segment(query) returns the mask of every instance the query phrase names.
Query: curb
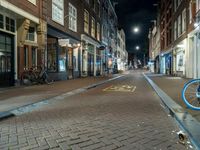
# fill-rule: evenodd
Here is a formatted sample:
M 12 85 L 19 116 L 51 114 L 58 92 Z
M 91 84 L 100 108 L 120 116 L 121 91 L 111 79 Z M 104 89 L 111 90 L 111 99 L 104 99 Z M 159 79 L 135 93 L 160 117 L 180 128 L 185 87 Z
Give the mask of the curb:
M 200 125 L 200 122 L 198 121 L 194 118 L 183 108 L 178 104 L 162 90 L 144 73 L 143 74 L 143 75 L 148 82 L 157 94 L 161 99 L 162 101 L 169 110 L 172 117 L 174 117 L 180 126 L 187 134 L 194 147 L 197 149 L 200 149 L 200 133 L 199 129 Z
M 76 89 L 62 94 L 58 96 L 53 97 L 46 99 L 41 100 L 37 102 L 32 103 L 21 106 L 7 111 L 1 112 L 0 113 L 0 120 L 1 120 L 16 116 L 29 112 L 33 111 L 33 110 L 48 104 L 52 101 L 56 101 L 61 100 L 68 97 L 81 93 L 106 83 L 120 78 L 126 76 L 124 75 L 119 75 L 121 76 L 114 77 L 110 79 L 99 82 L 88 86 Z

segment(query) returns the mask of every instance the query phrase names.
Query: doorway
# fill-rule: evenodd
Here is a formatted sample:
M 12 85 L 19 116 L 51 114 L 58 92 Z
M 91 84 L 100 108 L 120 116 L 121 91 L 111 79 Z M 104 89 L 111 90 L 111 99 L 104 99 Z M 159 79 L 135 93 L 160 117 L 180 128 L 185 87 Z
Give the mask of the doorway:
M 1 32 L 0 33 L 0 87 L 3 87 L 10 86 L 14 85 L 14 36 L 12 35 Z

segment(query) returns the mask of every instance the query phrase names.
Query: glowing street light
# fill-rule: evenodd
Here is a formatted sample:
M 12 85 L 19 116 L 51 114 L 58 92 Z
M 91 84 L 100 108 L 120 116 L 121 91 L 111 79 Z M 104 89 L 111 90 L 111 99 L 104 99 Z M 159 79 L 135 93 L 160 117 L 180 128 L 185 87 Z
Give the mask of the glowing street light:
M 139 50 L 141 48 L 138 46 L 136 46 L 136 50 Z
M 140 27 L 134 27 L 133 30 L 134 33 L 138 33 L 140 31 L 139 28 Z

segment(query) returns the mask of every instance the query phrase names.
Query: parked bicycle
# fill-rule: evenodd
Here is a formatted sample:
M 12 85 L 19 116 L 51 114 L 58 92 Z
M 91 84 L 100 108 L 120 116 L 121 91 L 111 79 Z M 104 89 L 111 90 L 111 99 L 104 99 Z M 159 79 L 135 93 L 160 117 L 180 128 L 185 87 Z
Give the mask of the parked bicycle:
M 182 98 L 184 102 L 188 107 L 189 108 L 193 110 L 200 110 L 200 79 L 193 79 L 195 80 L 191 80 L 185 84 L 183 89 L 182 92 Z
M 21 83 L 24 85 L 42 84 L 46 84 L 44 83 L 49 84 L 49 82 L 50 84 L 48 75 L 46 71 L 46 70 L 41 67 L 34 67 L 30 68 L 24 68 L 24 71 L 21 76 Z

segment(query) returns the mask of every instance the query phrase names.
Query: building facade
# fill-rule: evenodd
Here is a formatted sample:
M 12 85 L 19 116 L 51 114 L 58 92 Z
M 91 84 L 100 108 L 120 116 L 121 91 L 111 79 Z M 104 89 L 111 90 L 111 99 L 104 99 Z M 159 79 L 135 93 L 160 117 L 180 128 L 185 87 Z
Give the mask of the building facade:
M 189 78 L 200 78 L 200 73 L 199 68 L 200 64 L 199 57 L 200 59 L 199 48 L 200 39 L 199 32 L 199 10 L 200 2 L 197 0 L 196 1 L 192 0 L 181 0 L 165 1 L 161 0 L 160 3 L 160 55 L 160 72 L 164 74 L 170 74 L 176 76 L 181 76 Z M 150 52 L 149 56 L 153 59 L 152 52 L 152 46 L 156 43 L 153 39 L 153 30 L 150 30 L 151 35 L 149 40 L 150 44 Z M 158 15 L 159 17 L 159 12 Z
M 51 80 L 66 80 L 81 77 L 102 75 L 106 73 L 113 73 L 117 65 L 117 16 L 115 12 L 114 7 L 110 0 L 30 0 L 22 0 L 18 1 L 12 0 L 0 0 L 0 35 L 1 41 L 0 46 L 0 86 L 8 86 L 13 85 L 19 81 L 22 73 L 26 70 L 34 67 L 36 68 L 40 66 L 46 69 Z
M 1 38 L 0 59 L 0 86 L 7 86 L 14 85 L 20 78 L 21 73 L 26 69 L 34 66 L 38 66 L 42 61 L 42 54 L 45 48 L 45 34 L 46 30 L 45 25 L 45 21 L 41 19 L 41 15 L 40 11 L 41 1 L 37 0 L 23 0 L 19 1 L 9 0 L 0 0 L 0 23 L 1 21 L 0 29 L 1 35 L 0 33 Z
M 126 70 L 127 62 L 127 58 L 126 43 L 125 34 L 123 29 L 118 29 L 117 36 L 117 70 L 120 71 L 118 70 L 124 71 Z
M 161 47 L 160 68 L 160 72 L 164 74 L 172 74 L 172 39 L 173 41 L 172 32 L 172 21 L 173 5 L 172 0 L 165 1 L 167 0 L 161 0 L 160 3 L 160 41 Z
M 188 8 L 189 8 L 188 17 L 188 23 L 189 21 L 188 30 L 187 44 L 186 57 L 186 77 L 191 78 L 200 78 L 200 68 L 199 70 L 200 62 L 200 38 L 199 34 L 200 30 L 199 26 L 200 22 L 200 1 L 198 0 L 194 1 L 189 1 Z

